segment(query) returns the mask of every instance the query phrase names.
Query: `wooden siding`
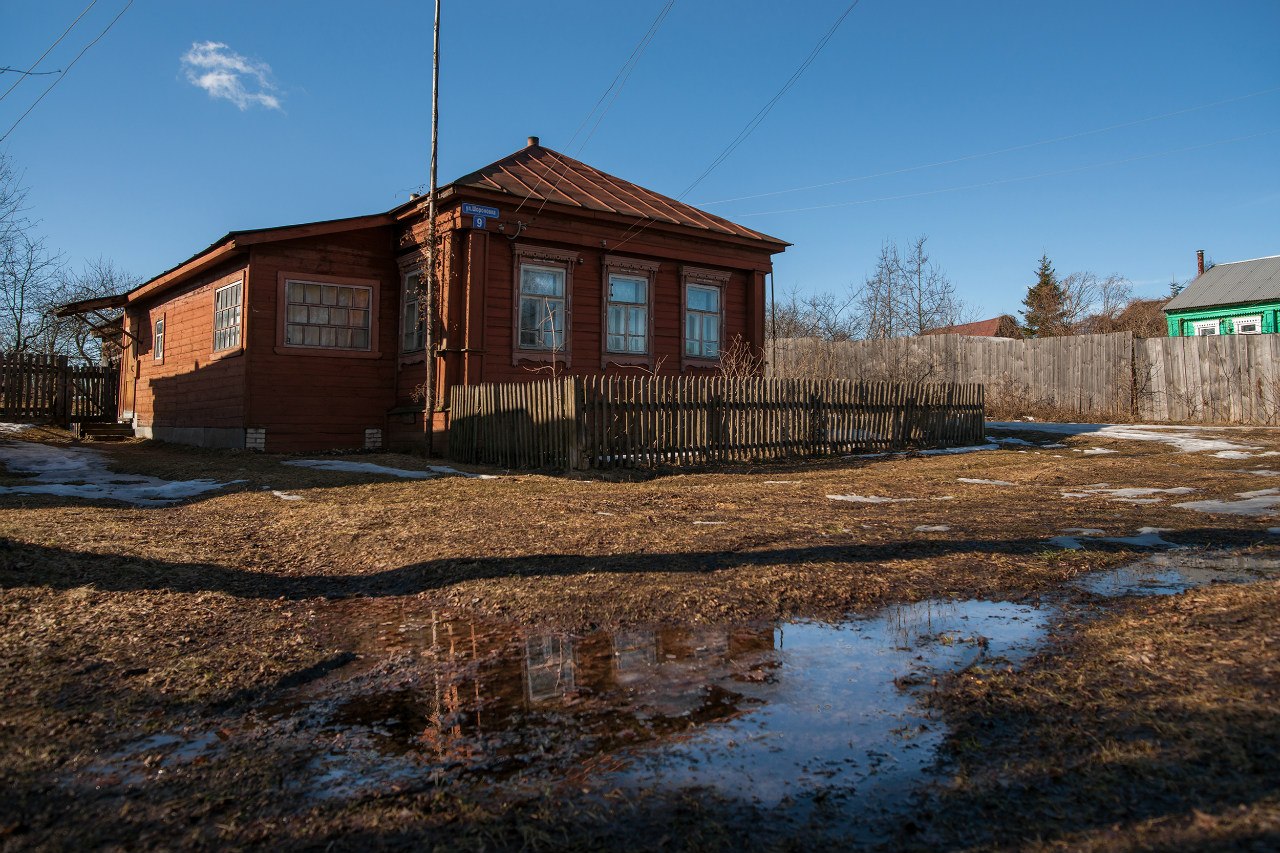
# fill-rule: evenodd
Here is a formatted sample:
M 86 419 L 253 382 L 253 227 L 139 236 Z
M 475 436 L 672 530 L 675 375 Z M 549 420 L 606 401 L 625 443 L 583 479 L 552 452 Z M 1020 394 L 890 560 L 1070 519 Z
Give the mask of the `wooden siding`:
M 213 354 L 214 289 L 245 276 L 245 269 L 239 264 L 208 272 L 178 290 L 169 292 L 156 301 L 128 308 L 130 331 L 140 339 L 129 346 L 121 383 L 135 381 L 134 418 L 137 427 L 188 428 L 238 428 L 243 426 L 245 360 L 243 353 Z M 163 361 L 154 359 L 154 324 L 162 315 L 165 319 L 165 341 Z
M 352 232 L 257 245 L 251 249 L 248 301 L 250 369 L 247 386 L 249 405 L 245 427 L 266 429 L 266 450 L 275 452 L 364 447 L 365 429 L 387 429 L 387 413 L 395 405 L 400 275 L 392 254 L 390 228 L 381 227 Z M 278 313 L 280 274 L 306 274 L 374 281 L 378 323 L 377 336 L 370 346 L 376 356 L 290 352 L 280 346 Z

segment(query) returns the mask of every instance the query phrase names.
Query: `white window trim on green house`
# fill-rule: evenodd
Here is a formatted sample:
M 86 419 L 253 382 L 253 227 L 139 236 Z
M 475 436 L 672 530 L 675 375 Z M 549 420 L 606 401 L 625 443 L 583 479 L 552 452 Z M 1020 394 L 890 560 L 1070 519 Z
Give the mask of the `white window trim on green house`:
M 1280 331 L 1280 323 L 1276 317 L 1280 312 L 1280 303 L 1256 304 L 1206 308 L 1168 313 L 1167 318 L 1168 335 L 1172 337 L 1201 335 L 1201 329 L 1210 324 L 1216 324 L 1218 335 L 1245 334 L 1270 334 Z M 1258 323 L 1258 331 L 1237 331 L 1237 324 L 1246 325 L 1251 321 Z

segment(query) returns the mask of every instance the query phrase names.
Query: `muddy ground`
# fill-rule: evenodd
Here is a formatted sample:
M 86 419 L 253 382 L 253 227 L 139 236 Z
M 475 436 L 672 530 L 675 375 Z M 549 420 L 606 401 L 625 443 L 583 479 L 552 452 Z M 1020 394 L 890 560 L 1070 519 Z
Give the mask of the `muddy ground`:
M 11 849 L 86 847 L 660 847 L 722 849 L 830 840 L 825 829 L 797 827 L 788 842 L 759 837 L 715 797 L 689 793 L 654 804 L 525 789 L 477 799 L 450 785 L 396 785 L 375 794 L 318 800 L 290 786 L 307 768 L 265 738 L 245 743 L 219 725 L 340 672 L 360 656 L 340 626 L 378 625 L 406 611 L 580 633 L 644 626 L 747 625 L 769 620 L 834 619 L 904 602 L 969 598 L 1035 603 L 1080 597 L 1063 585 L 1084 573 L 1133 561 L 1159 543 L 1272 554 L 1269 495 L 1249 496 L 1280 482 L 1266 454 L 1280 449 L 1280 433 L 1203 429 L 1188 433 L 1244 448 L 1188 452 L 1167 442 L 1045 434 L 1029 428 L 991 433 L 1030 443 L 957 455 L 877 457 L 603 478 L 497 473 L 498 479 L 414 479 L 289 467 L 285 457 L 139 443 L 99 445 L 112 469 L 176 480 L 208 478 L 230 485 L 176 505 L 156 508 L 52 495 L 0 494 L 0 783 L 0 845 Z M 1019 667 L 978 666 L 930 687 L 928 698 L 950 725 L 938 784 L 894 836 L 867 843 L 928 848 L 1265 846 L 1276 843 L 1280 784 L 1276 687 L 1280 674 L 1275 582 L 1262 581 L 1162 598 L 1120 600 L 1052 632 L 1042 653 Z M 118 771 L 103 759 L 140 740 L 180 729 L 209 731 L 228 745 L 215 759 L 168 762 L 163 737 L 137 770 Z M 343 458 L 420 471 L 427 462 L 396 454 L 361 454 Z M 1177 502 L 1261 503 L 1251 515 L 1178 508 Z M 72 446 L 67 435 L 42 428 L 0 438 Z M 0 472 L 0 487 L 21 487 L 26 477 Z M 1135 494 L 1105 489 L 1195 489 Z

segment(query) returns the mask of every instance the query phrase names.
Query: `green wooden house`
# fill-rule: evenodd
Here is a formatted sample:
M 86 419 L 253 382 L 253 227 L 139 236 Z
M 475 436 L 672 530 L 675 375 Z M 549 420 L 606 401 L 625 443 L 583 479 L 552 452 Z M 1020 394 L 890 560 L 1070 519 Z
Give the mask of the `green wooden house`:
M 1251 260 L 1218 264 L 1206 270 L 1201 265 L 1200 274 L 1164 306 L 1170 336 L 1190 336 L 1244 334 L 1267 334 L 1280 332 L 1280 255 Z

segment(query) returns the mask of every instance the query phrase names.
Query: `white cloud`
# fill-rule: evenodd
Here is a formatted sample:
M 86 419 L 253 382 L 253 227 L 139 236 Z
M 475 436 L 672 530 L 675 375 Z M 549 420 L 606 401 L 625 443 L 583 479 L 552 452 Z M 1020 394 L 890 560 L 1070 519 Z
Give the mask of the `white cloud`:
M 254 105 L 277 110 L 282 109 L 280 98 L 275 94 L 277 90 L 270 78 L 272 68 L 266 63 L 249 59 L 233 51 L 224 43 L 209 41 L 194 44 L 182 57 L 182 65 L 189 82 L 207 92 L 211 97 L 226 99 L 243 111 Z

